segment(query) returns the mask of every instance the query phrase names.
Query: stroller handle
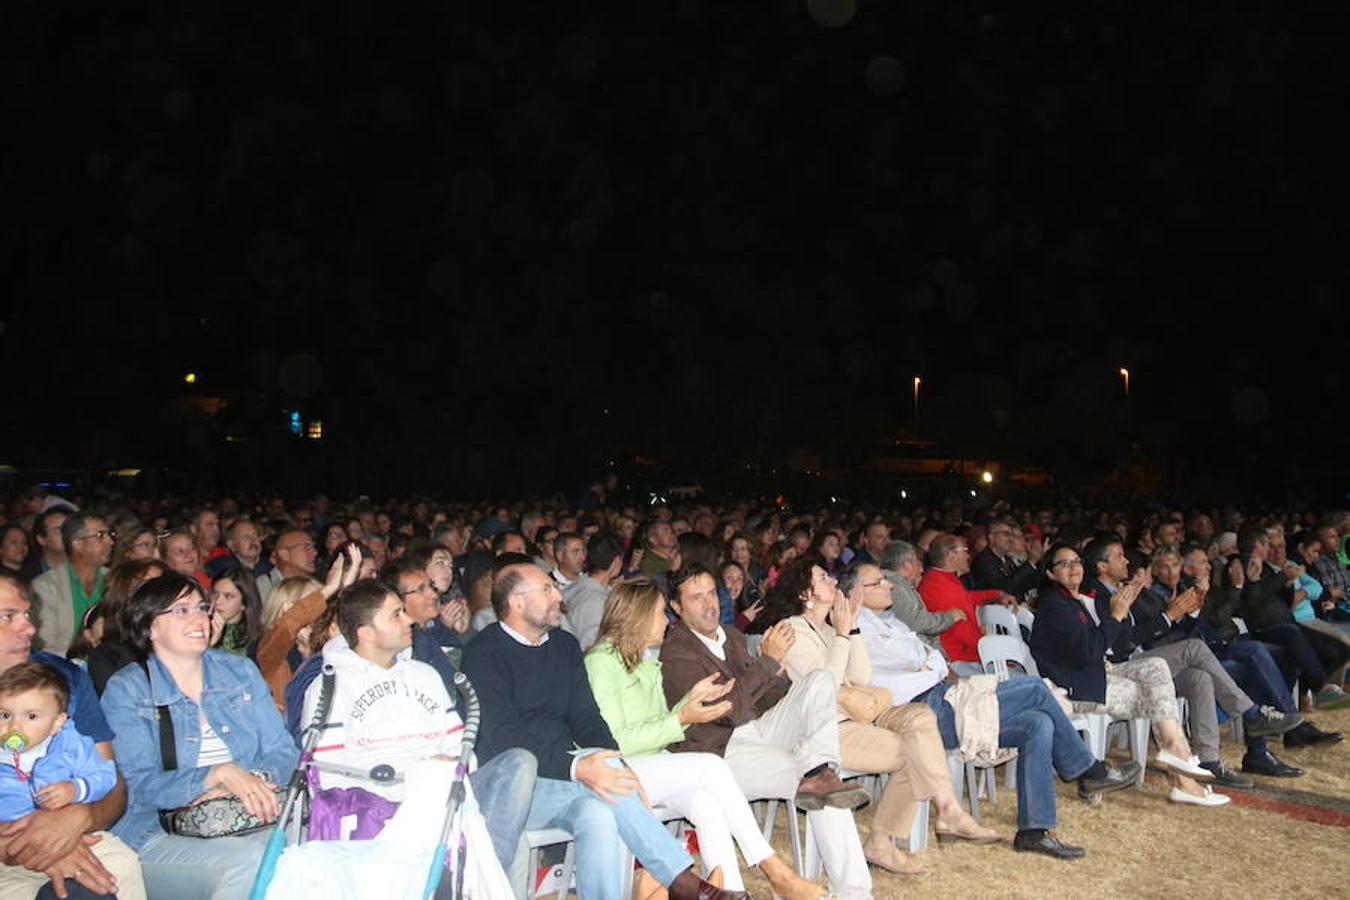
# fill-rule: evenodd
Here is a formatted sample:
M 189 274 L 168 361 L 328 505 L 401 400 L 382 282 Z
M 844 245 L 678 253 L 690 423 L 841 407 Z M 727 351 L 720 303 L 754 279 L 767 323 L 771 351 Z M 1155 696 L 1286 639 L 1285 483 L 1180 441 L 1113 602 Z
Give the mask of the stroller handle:
M 464 748 L 463 756 L 467 759 L 467 752 L 474 748 L 480 723 L 480 706 L 478 696 L 467 676 L 460 672 L 455 672 L 453 683 L 463 699 L 464 713 L 464 728 L 461 741 Z

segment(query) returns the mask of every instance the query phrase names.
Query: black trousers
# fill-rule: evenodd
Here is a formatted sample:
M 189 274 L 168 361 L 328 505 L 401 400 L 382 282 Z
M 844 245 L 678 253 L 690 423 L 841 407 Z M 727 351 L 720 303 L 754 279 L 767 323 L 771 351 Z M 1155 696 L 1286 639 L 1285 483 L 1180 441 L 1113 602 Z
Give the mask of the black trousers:
M 1327 670 L 1309 639 L 1311 632 L 1291 623 L 1284 623 L 1253 631 L 1251 636 L 1264 643 L 1275 645 L 1281 651 L 1274 655 L 1291 688 L 1294 680 L 1300 680 L 1304 688 L 1318 689 L 1327 682 Z

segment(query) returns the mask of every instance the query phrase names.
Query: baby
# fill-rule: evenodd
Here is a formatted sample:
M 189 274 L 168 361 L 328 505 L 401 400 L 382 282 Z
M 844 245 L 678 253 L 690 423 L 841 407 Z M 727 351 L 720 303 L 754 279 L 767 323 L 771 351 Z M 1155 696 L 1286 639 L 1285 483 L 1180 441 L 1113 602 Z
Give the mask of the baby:
M 116 765 L 101 756 L 90 739 L 78 732 L 65 714 L 70 693 L 65 678 L 53 668 L 35 661 L 16 665 L 0 675 L 0 822 L 14 821 L 38 808 L 59 809 L 73 802 L 92 802 L 103 798 L 116 783 Z

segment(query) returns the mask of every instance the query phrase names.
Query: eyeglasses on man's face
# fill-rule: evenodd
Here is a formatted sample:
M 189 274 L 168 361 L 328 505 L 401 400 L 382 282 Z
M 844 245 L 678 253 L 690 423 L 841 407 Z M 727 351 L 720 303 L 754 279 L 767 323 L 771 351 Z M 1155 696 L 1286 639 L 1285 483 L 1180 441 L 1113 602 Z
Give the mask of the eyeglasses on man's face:
M 533 593 L 544 592 L 550 594 L 554 592 L 562 593 L 560 589 L 554 582 L 551 582 L 531 588 L 514 591 L 513 594 L 518 595 L 525 595 Z
M 104 539 L 115 540 L 117 536 L 117 531 L 110 529 L 101 529 L 76 535 L 72 540 Z
M 1052 563 L 1052 568 L 1083 568 L 1083 561 L 1079 558 L 1074 558 L 1058 560 Z

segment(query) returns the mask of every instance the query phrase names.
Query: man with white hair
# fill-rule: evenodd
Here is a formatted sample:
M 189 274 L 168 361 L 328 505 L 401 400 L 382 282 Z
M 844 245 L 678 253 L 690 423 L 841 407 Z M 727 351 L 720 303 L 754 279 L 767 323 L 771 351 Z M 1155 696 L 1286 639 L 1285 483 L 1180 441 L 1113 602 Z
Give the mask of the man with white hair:
M 1214 539 L 1212 552 L 1210 554 L 1210 562 L 1214 572 L 1224 572 L 1231 560 L 1238 555 L 1236 532 L 1226 531 L 1221 533 Z
M 941 612 L 929 612 L 917 590 L 917 586 L 923 574 L 923 565 L 915 546 L 905 541 L 894 541 L 887 544 L 882 554 L 880 566 L 892 587 L 892 611 L 896 618 L 910 628 L 927 644 L 937 650 L 941 649 L 939 635 L 966 617 L 963 609 L 952 609 Z

